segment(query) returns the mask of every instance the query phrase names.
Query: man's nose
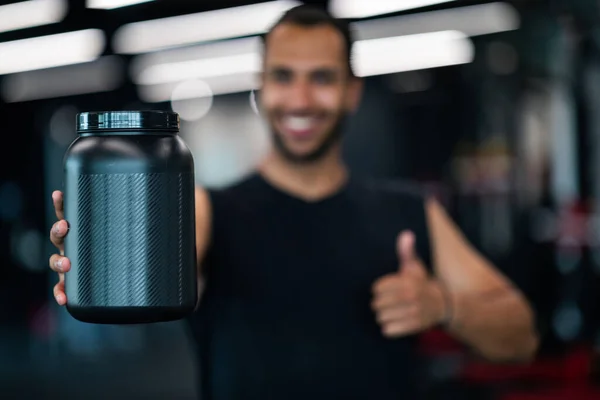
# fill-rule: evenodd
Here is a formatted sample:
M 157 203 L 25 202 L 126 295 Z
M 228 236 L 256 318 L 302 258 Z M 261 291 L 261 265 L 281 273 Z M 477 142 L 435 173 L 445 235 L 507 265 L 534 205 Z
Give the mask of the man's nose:
M 290 96 L 288 100 L 288 104 L 292 110 L 303 110 L 310 109 L 312 104 L 312 100 L 310 86 L 307 82 L 298 81 L 293 84 L 291 89 Z

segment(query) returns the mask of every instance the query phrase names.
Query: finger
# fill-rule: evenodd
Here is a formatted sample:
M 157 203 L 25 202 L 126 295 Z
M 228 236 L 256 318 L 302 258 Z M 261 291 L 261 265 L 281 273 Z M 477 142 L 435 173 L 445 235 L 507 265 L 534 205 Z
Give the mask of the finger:
M 401 275 L 397 273 L 386 275 L 376 280 L 372 286 L 372 290 L 373 294 L 381 294 L 390 291 L 398 291 L 402 289 L 405 285 L 405 279 Z
M 421 279 L 427 278 L 428 275 L 427 270 L 417 253 L 416 246 L 416 239 L 414 234 L 408 230 L 400 234 L 398 238 L 397 247 L 400 262 L 399 269 L 399 273 L 403 276 L 410 275 L 416 278 Z
M 418 282 L 417 282 L 409 276 L 399 274 L 395 273 L 381 278 L 374 283 L 372 287 L 372 292 L 374 296 L 382 295 L 386 294 L 390 292 L 401 293 L 410 293 L 415 292 Z
M 377 313 L 376 319 L 379 324 L 386 324 L 394 322 L 401 322 L 407 320 L 417 320 L 419 317 L 419 308 L 413 304 L 404 305 L 389 307 L 384 309 Z
M 397 237 L 397 252 L 401 269 L 403 264 L 408 264 L 417 259 L 415 247 L 415 243 L 416 241 L 414 233 L 411 231 L 404 231 Z
M 62 251 L 64 250 L 64 239 L 67 234 L 69 229 L 68 224 L 65 220 L 61 220 L 53 224 L 50 234 L 50 238 L 52 243 L 58 248 Z
M 396 338 L 405 336 L 417 333 L 421 331 L 421 326 L 418 320 L 406 319 L 408 320 L 396 321 L 386 324 L 382 326 L 382 331 L 383 335 L 389 338 Z
M 71 266 L 70 264 L 70 260 L 66 257 L 62 256 L 58 254 L 54 254 L 50 257 L 49 261 L 49 265 L 52 270 L 56 272 L 61 273 L 67 272 L 69 271 Z
M 418 284 L 418 282 L 428 278 L 428 274 L 427 270 L 424 265 L 420 259 L 415 259 L 408 263 L 404 263 L 401 267 L 400 275 L 404 278 L 409 277 L 414 284 Z
M 53 294 L 55 299 L 58 304 L 62 306 L 66 304 L 67 300 L 67 298 L 64 289 L 64 280 L 65 279 L 61 278 L 60 282 L 55 285 L 53 289 Z
M 415 295 L 411 292 L 393 292 L 391 291 L 375 296 L 373 300 L 371 305 L 373 310 L 377 312 L 381 311 L 388 308 L 394 308 L 392 307 L 411 305 L 409 304 L 415 303 Z
M 52 197 L 53 203 L 54 206 L 57 219 L 61 220 L 64 219 L 64 209 L 63 198 L 63 194 L 62 192 L 57 190 L 52 193 Z

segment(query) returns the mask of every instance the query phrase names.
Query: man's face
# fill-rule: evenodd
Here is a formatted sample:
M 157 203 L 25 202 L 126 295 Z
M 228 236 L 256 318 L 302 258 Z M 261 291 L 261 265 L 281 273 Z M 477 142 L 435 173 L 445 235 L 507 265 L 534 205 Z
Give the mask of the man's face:
M 360 81 L 350 77 L 346 60 L 346 50 L 342 35 L 330 26 L 303 27 L 291 24 L 282 24 L 274 29 L 267 37 L 261 103 L 274 137 L 276 149 L 289 160 L 296 162 L 307 162 L 316 161 L 329 152 L 338 142 L 342 122 L 348 113 L 356 109 L 360 95 Z

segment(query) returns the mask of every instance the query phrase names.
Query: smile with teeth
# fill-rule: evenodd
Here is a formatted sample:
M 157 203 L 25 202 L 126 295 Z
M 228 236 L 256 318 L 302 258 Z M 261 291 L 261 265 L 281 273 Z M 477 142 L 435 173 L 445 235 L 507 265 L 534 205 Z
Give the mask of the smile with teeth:
M 308 117 L 290 116 L 283 119 L 283 124 L 286 129 L 293 132 L 307 132 L 312 131 L 315 127 L 317 123 L 317 118 L 313 117 Z

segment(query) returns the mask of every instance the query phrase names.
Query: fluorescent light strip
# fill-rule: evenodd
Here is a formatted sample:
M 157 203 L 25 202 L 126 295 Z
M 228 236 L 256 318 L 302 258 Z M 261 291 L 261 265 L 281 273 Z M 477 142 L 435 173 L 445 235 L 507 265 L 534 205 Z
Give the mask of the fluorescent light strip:
M 154 0 L 87 0 L 86 7 L 90 9 L 101 9 L 110 10 L 149 2 L 156 1 Z
M 130 70 L 131 76 L 136 83 L 141 73 L 150 67 L 162 64 L 167 64 L 204 59 L 217 58 L 252 53 L 258 53 L 262 51 L 262 43 L 258 37 L 245 38 L 222 41 L 181 48 L 165 50 L 136 56 L 132 59 Z
M 12 31 L 61 22 L 65 17 L 68 10 L 67 0 L 31 0 L 22 2 L 0 6 L 0 32 Z
M 518 29 L 520 25 L 520 17 L 516 9 L 509 4 L 501 2 L 463 7 L 394 17 L 380 18 L 372 20 L 355 22 L 352 27 L 356 34 L 358 39 L 364 40 L 369 39 L 416 34 L 439 31 L 456 30 L 464 33 L 469 36 L 476 36 L 510 31 Z
M 246 92 L 258 89 L 260 85 L 259 74 L 249 73 L 243 73 L 234 75 L 215 77 L 204 79 L 212 91 L 212 95 L 220 95 Z M 155 85 L 140 85 L 137 87 L 138 95 L 143 102 L 154 103 L 170 101 L 174 90 L 182 81 L 177 81 Z
M 445 31 L 406 36 L 375 39 L 356 42 L 353 64 L 357 75 L 363 77 L 434 68 L 470 63 L 474 57 L 474 46 L 466 35 L 456 31 Z
M 234 75 L 242 73 L 260 73 L 262 61 L 259 53 L 248 53 L 239 55 L 187 61 L 177 63 L 156 65 L 149 68 L 142 72 L 137 80 L 137 83 L 146 85 L 153 84 L 158 84 L 191 79 L 204 79 L 214 77 Z
M 96 29 L 85 30 L 0 43 L 0 75 L 33 70 L 49 68 L 93 61 L 99 57 L 104 50 L 105 38 L 103 31 Z
M 360 41 L 356 43 L 353 62 L 357 75 L 363 77 L 462 64 L 472 62 L 474 55 L 474 48 L 469 38 L 460 32 L 452 31 L 443 31 L 424 34 Z M 215 73 L 221 68 L 225 69 L 229 63 L 223 58 L 198 60 L 198 65 L 183 63 L 157 65 L 148 69 L 149 73 L 140 75 L 145 77 L 145 82 L 150 84 L 138 86 L 138 92 L 142 100 L 148 102 L 161 102 L 169 100 L 173 90 L 181 81 L 201 77 L 211 88 L 214 95 L 250 91 L 259 87 L 259 82 L 260 52 L 253 55 L 242 55 L 235 66 L 233 75 Z M 199 73 L 193 74 L 194 68 L 198 68 Z
M 297 1 L 285 0 L 280 0 L 238 7 L 229 8 L 206 12 L 166 18 L 128 24 L 118 29 L 114 36 L 113 47 L 117 53 L 130 54 L 136 54 L 204 42 L 260 34 L 266 32 L 270 27 L 285 11 L 301 3 Z
M 420 8 L 438 4 L 450 2 L 456 0 L 330 0 L 329 11 L 338 18 L 365 18 L 373 16 L 403 11 L 411 9 Z
M 118 88 L 124 80 L 125 74 L 125 66 L 122 60 L 115 56 L 101 58 L 93 62 L 44 70 L 32 71 L 9 75 L 2 80 L 2 94 L 5 101 L 9 103 L 69 96 L 110 91 Z

